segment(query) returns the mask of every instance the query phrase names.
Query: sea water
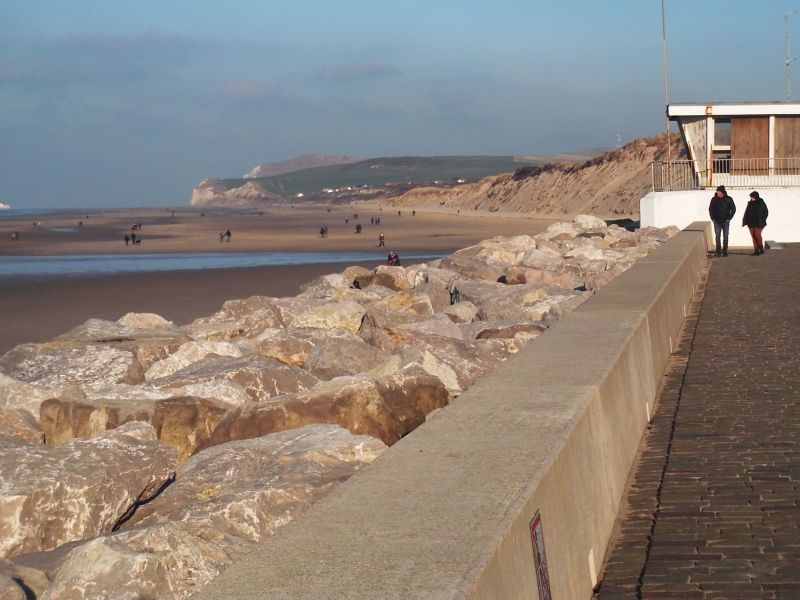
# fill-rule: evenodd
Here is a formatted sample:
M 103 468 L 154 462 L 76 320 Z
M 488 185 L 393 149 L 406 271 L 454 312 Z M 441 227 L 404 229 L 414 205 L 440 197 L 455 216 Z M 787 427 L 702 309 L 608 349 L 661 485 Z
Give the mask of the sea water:
M 385 263 L 386 257 L 385 253 L 369 252 L 256 252 L 252 253 L 202 253 L 180 254 L 173 253 L 72 255 L 60 256 L 22 256 L 0 257 L 0 277 L 41 276 L 86 276 L 122 273 L 159 272 L 166 271 L 245 267 L 335 263 Z M 400 259 L 438 258 L 430 253 L 403 254 Z

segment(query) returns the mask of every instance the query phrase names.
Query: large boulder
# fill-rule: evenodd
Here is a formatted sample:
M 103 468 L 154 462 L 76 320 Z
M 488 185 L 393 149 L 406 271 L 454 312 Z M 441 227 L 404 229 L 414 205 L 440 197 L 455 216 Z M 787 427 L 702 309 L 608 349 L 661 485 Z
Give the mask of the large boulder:
M 0 359 L 0 368 L 6 375 L 52 393 L 57 393 L 64 388 L 74 385 L 88 387 L 122 383 L 137 383 L 143 380 L 143 372 L 140 364 L 132 352 L 117 349 L 108 345 L 97 343 L 85 343 L 65 341 L 40 344 L 24 344 L 16 347 Z
M 9 410 L 16 409 L 23 409 L 38 418 L 40 404 L 52 395 L 49 390 L 37 388 L 30 384 L 19 380 L 4 374 L 0 372 L 0 408 Z
M 10 409 L 0 408 L 0 440 L 4 438 L 10 438 L 14 441 L 19 441 L 27 444 L 40 445 L 43 443 L 43 433 L 35 417 L 29 411 L 22 409 Z
M 401 408 L 397 401 L 397 393 L 386 399 L 381 394 L 381 390 L 389 390 L 387 384 L 377 385 L 375 381 L 362 376 L 338 377 L 322 384 L 309 391 L 277 398 L 232 410 L 223 419 L 212 434 L 210 440 L 200 448 L 209 447 L 232 440 L 253 438 L 275 432 L 316 423 L 329 423 L 344 427 L 355 434 L 367 434 L 382 440 L 386 445 L 391 445 L 409 432 L 409 424 L 423 421 L 425 415 L 413 412 L 429 405 L 428 400 L 418 401 L 418 396 L 431 397 L 431 388 L 438 389 L 434 409 L 447 404 L 449 397 L 443 385 L 433 379 L 418 379 L 419 386 L 411 386 L 412 378 L 403 379 L 409 386 L 405 398 L 406 405 Z
M 380 441 L 364 436 L 355 436 L 343 429 L 328 425 L 315 425 L 258 438 L 228 443 L 197 454 L 179 469 L 175 483 L 154 501 L 142 507 L 117 533 L 97 538 L 72 550 L 57 572 L 46 594 L 50 600 L 77 600 L 85 598 L 156 598 L 170 600 L 187 598 L 281 526 L 296 518 L 311 505 L 362 466 L 371 462 L 386 448 Z
M 107 533 L 138 503 L 150 499 L 172 478 L 176 464 L 175 450 L 158 443 L 154 430 L 149 424 L 133 422 L 90 440 L 77 440 L 57 446 L 6 445 L 0 455 L 0 558 L 50 549 L 67 542 Z
M 307 371 L 260 356 L 247 356 L 240 358 L 214 356 L 202 359 L 168 376 L 149 381 L 151 386 L 159 388 L 184 388 L 188 385 L 214 381 L 229 380 L 241 385 L 253 401 L 263 400 L 278 395 L 305 390 L 317 385 L 318 379 Z
M 312 328 L 291 328 L 287 329 L 266 329 L 258 336 L 248 343 L 247 353 L 260 356 L 293 366 L 302 367 L 311 352 L 322 339 L 335 333 Z
M 64 341 L 91 343 L 106 345 L 119 350 L 131 352 L 136 358 L 143 370 L 147 370 L 153 363 L 165 358 L 190 339 L 171 323 L 154 314 L 143 314 L 129 313 L 116 322 L 94 319 L 89 320 L 57 338 Z
M 479 311 L 477 306 L 473 303 L 467 300 L 463 300 L 451 305 L 444 309 L 441 313 L 446 316 L 455 323 L 471 323 L 477 319 Z
M 485 255 L 483 247 L 476 245 L 458 251 L 442 259 L 439 265 L 444 269 L 453 271 L 468 279 L 495 282 L 503 275 L 503 269 L 508 265 Z
M 71 400 L 51 399 L 42 404 L 41 421 L 45 439 L 48 444 L 61 444 L 76 438 L 93 438 L 131 421 L 151 422 L 160 441 L 176 450 L 178 462 L 182 462 L 192 454 L 199 444 L 205 441 L 230 407 L 222 402 L 189 396 L 177 396 L 158 400 L 132 402 L 108 400 Z
M 346 330 L 356 334 L 360 326 L 365 310 L 360 304 L 351 300 L 328 300 L 321 304 L 312 307 L 295 315 L 291 322 L 291 327 L 302 327 L 328 330 Z
M 370 345 L 357 336 L 351 334 L 328 337 L 322 340 L 310 351 L 302 368 L 322 380 L 329 380 L 339 376 L 352 375 L 367 371 L 376 365 L 388 358 L 388 353 Z
M 177 371 L 210 355 L 241 357 L 243 352 L 232 343 L 221 341 L 204 341 L 190 341 L 183 344 L 167 357 L 151 365 L 145 373 L 145 379 L 150 380 L 171 375 Z
M 393 291 L 403 291 L 411 289 L 412 286 L 407 277 L 405 267 L 397 266 L 380 265 L 374 271 L 370 286 L 381 286 Z

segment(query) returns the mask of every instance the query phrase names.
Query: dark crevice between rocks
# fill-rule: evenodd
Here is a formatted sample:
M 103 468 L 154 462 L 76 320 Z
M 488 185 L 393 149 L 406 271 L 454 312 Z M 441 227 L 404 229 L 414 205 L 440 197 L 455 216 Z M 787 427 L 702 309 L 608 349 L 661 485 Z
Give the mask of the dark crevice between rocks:
M 36 600 L 37 597 L 34 591 L 20 578 L 16 577 L 12 577 L 12 579 L 22 590 L 25 595 L 26 600 Z
M 118 531 L 124 523 L 131 519 L 140 506 L 144 506 L 158 497 L 176 480 L 176 474 L 173 472 L 169 478 L 150 496 L 145 499 L 141 499 L 144 493 L 144 489 L 136 500 L 117 521 L 110 531 L 114 532 Z

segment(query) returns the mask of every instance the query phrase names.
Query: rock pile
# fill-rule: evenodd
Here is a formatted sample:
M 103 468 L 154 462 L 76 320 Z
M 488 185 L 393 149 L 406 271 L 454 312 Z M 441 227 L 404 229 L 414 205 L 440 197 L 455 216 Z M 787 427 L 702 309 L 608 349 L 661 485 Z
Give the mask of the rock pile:
M 50 342 L 17 346 L 0 359 L 0 590 L 25 598 L 25 590 L 46 598 L 187 597 L 241 555 L 421 424 L 431 412 L 446 406 L 461 392 L 675 232 L 667 230 L 628 231 L 585 215 L 570 223 L 556 223 L 539 235 L 490 239 L 430 263 L 407 267 L 381 266 L 371 271 L 357 266 L 311 281 L 296 298 L 255 297 L 228 301 L 216 313 L 180 327 L 155 315 L 128 314 L 116 322 L 91 320 Z

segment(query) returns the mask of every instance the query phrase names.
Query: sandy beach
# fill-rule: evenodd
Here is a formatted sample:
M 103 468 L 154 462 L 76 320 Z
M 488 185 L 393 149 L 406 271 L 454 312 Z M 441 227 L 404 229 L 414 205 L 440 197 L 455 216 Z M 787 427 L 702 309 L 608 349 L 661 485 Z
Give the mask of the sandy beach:
M 416 210 L 415 217 L 409 209 L 382 208 L 373 203 L 360 206 L 332 207 L 272 208 L 255 211 L 176 209 L 173 218 L 171 210 L 163 208 L 130 209 L 96 212 L 77 212 L 11 216 L 0 215 L 0 256 L 130 253 L 298 251 L 362 251 L 376 248 L 380 232 L 384 234 L 387 248 L 398 252 L 423 251 L 447 252 L 495 235 L 506 236 L 539 231 L 550 221 L 524 214 L 473 211 L 458 213 L 452 210 Z M 134 232 L 142 241 L 141 245 L 125 247 L 124 238 L 133 223 L 142 223 L 141 229 Z M 219 234 L 228 230 L 232 232 L 231 243 L 220 242 Z M 328 225 L 329 235 L 322 239 L 318 233 L 323 225 Z M 362 224 L 362 234 L 355 234 L 355 223 Z M 380 218 L 380 225 L 371 225 L 370 218 Z M 12 234 L 19 232 L 19 241 L 12 240 Z
M 0 218 L 0 256 L 177 252 L 181 253 L 210 252 L 324 251 L 333 252 L 374 250 L 380 231 L 386 236 L 387 251 L 444 254 L 496 235 L 534 234 L 552 222 L 521 215 L 470 214 L 442 211 L 403 212 L 349 207 L 296 209 L 272 209 L 256 212 L 206 211 L 183 209 L 174 211 L 161 208 L 99 212 L 42 214 Z M 253 295 L 294 296 L 303 284 L 322 274 L 340 271 L 350 263 L 324 264 L 122 274 L 79 277 L 31 277 L 3 278 L 0 288 L 0 354 L 20 343 L 43 341 L 54 338 L 91 317 L 114 320 L 128 312 L 154 312 L 181 325 L 218 309 L 225 300 Z M 126 247 L 123 238 L 133 222 L 141 222 L 142 246 Z M 219 242 L 219 232 L 231 229 L 232 242 Z M 363 233 L 355 234 L 353 214 L 358 211 Z M 321 224 L 328 224 L 330 234 L 324 240 L 318 236 Z M 381 218 L 380 226 L 370 225 L 370 217 Z M 20 241 L 11 241 L 12 232 L 20 231 Z M 362 263 L 371 268 L 380 263 Z M 33 228 L 34 219 L 43 226 Z

